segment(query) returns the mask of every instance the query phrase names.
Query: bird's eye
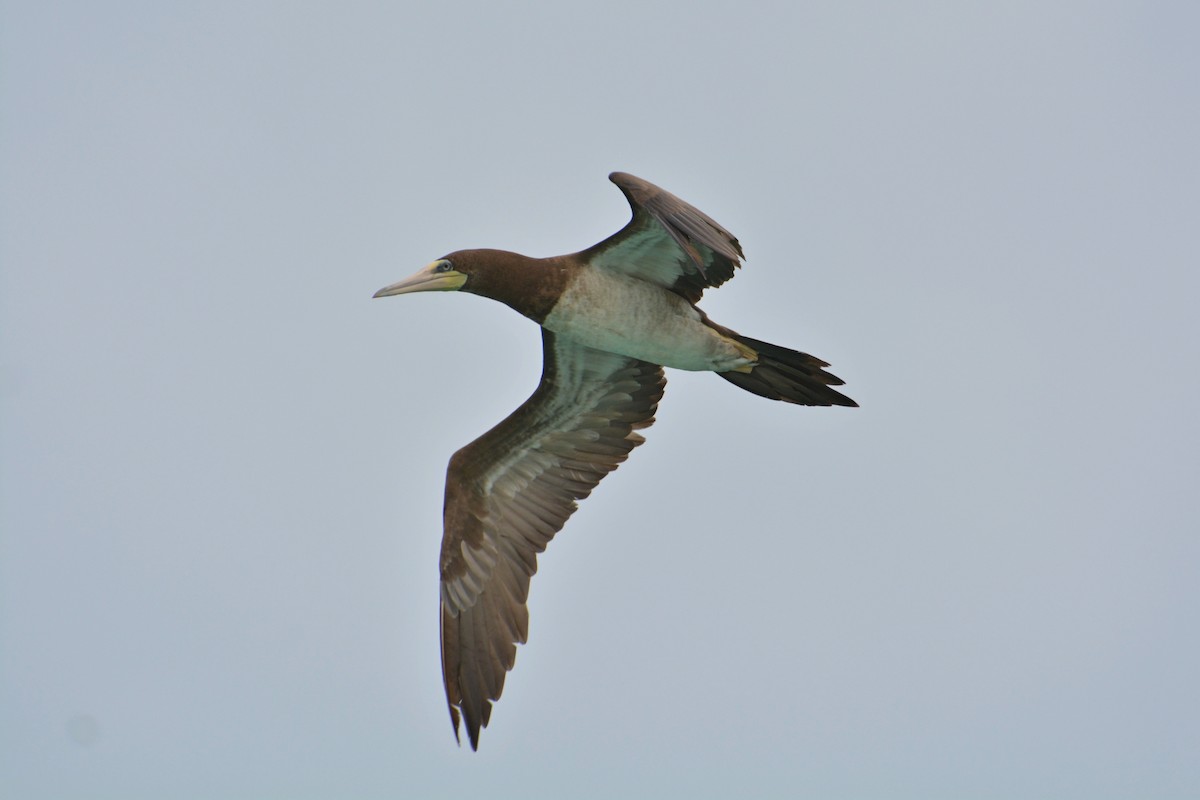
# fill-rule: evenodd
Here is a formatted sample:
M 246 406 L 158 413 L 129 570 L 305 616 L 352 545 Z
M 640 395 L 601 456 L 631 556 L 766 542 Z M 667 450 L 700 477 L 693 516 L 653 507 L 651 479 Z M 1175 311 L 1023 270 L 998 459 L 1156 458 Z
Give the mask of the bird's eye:
M 437 264 L 434 271 L 440 273 L 451 271 L 453 269 L 453 265 L 449 261 L 445 260 L 440 260 Z

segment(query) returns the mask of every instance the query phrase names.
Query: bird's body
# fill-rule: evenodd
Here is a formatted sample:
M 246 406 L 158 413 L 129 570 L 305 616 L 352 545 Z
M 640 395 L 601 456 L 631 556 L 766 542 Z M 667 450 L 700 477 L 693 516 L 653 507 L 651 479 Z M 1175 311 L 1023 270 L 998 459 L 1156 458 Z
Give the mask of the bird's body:
M 578 269 L 574 273 L 557 303 L 541 324 L 544 328 L 589 347 L 681 370 L 722 372 L 745 366 L 753 360 L 737 343 L 707 324 L 697 308 L 678 295 L 624 274 L 592 269 Z
M 637 431 L 651 425 L 666 381 L 661 367 L 713 372 L 753 394 L 803 405 L 857 405 L 832 387 L 843 382 L 822 369 L 828 364 L 809 355 L 740 335 L 709 320 L 695 305 L 704 290 L 729 280 L 743 255 L 736 239 L 709 217 L 665 191 L 631 175 L 616 172 L 610 177 L 628 197 L 635 216 L 621 232 L 578 254 L 539 259 L 499 250 L 457 250 L 409 278 L 380 290 L 376 296 L 435 290 L 463 290 L 503 302 L 543 327 L 543 379 L 532 396 L 499 425 L 453 455 L 447 473 L 442 552 L 442 661 L 446 691 L 456 736 L 462 713 L 473 748 L 515 660 L 515 646 L 528 638 L 527 592 L 537 556 L 597 483 L 644 440 Z

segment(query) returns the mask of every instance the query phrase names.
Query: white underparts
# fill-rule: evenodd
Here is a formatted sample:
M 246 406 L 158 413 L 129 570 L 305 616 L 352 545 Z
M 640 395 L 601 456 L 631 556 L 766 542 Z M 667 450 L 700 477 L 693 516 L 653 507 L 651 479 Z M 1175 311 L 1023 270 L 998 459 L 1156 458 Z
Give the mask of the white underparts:
M 577 274 L 542 324 L 553 333 L 569 337 L 586 346 L 678 369 L 696 371 L 728 371 L 752 363 L 732 341 L 701 321 L 700 314 L 683 298 L 670 291 L 631 277 L 596 269 L 586 269 Z

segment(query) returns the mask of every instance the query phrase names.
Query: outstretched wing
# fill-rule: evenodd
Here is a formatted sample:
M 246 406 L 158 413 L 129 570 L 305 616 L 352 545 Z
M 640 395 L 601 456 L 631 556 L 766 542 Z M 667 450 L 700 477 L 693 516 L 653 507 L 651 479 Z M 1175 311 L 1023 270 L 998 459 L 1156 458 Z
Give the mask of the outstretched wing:
M 626 274 L 671 289 L 695 304 L 706 288 L 719 286 L 731 278 L 744 255 L 736 238 L 711 218 L 691 205 L 655 185 L 627 173 L 614 172 L 609 177 L 624 193 L 633 211 L 633 218 L 623 229 L 607 239 L 581 252 L 579 256 L 592 265 Z
M 516 644 L 526 642 L 528 630 L 527 596 L 530 578 L 536 570 L 536 558 L 584 498 L 644 440 L 636 431 L 651 425 L 666 382 L 661 366 L 589 348 L 543 330 L 544 367 L 541 384 L 529 399 L 500 424 L 453 455 L 448 468 L 441 559 L 441 633 L 444 682 L 456 738 L 462 714 L 472 748 L 477 747 L 480 728 L 488 724 L 492 703 L 500 697 L 507 672 L 514 666 Z

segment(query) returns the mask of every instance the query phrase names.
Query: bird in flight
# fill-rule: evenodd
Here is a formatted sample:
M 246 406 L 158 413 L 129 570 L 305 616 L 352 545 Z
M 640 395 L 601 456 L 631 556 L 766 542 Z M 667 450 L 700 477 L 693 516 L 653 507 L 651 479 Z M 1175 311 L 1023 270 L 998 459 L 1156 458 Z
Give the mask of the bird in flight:
M 540 383 L 530 398 L 503 421 L 452 456 L 447 470 L 440 566 L 441 653 L 445 690 L 456 739 L 462 719 L 473 750 L 514 664 L 517 644 L 527 642 L 528 626 L 527 594 L 538 556 L 584 498 L 644 440 L 639 431 L 652 425 L 665 385 L 664 367 L 714 373 L 744 390 L 766 398 L 810 406 L 857 406 L 855 402 L 832 387 L 844 382 L 823 369 L 829 364 L 810 355 L 743 336 L 710 320 L 696 305 L 705 289 L 718 287 L 732 277 L 744 254 L 736 238 L 703 212 L 645 180 L 619 171 L 608 176 L 626 196 L 634 216 L 619 232 L 579 253 L 537 259 L 497 249 L 461 250 L 436 260 L 411 277 L 378 290 L 375 297 L 430 291 L 462 291 L 498 300 L 542 326 L 543 370 Z

